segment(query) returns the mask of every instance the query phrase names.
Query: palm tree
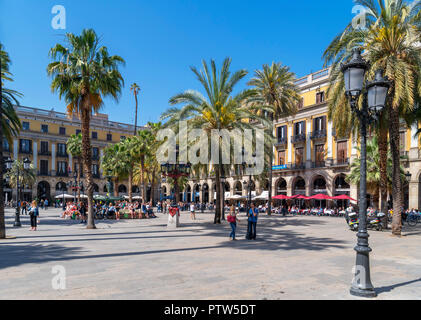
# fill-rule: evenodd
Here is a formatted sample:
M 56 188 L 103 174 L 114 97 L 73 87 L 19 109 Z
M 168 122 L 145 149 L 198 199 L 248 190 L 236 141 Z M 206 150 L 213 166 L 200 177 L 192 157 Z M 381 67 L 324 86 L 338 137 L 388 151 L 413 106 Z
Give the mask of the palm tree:
M 249 81 L 248 85 L 253 86 L 257 94 L 250 101 L 250 102 L 271 107 L 273 111 L 269 116 L 272 119 L 274 114 L 276 118 L 287 117 L 295 114 L 300 97 L 298 88 L 295 84 L 295 74 L 289 71 L 289 68 L 278 63 L 273 62 L 271 66 L 264 64 L 262 70 L 256 70 L 255 73 L 254 78 Z M 268 146 L 272 152 L 270 152 L 268 167 L 269 189 L 268 213 L 271 214 L 272 194 L 272 186 L 273 174 L 272 170 L 273 160 L 273 145 L 274 133 L 273 128 L 269 128 L 268 134 L 272 138 Z
M 26 185 L 33 186 L 36 180 L 36 172 L 32 164 L 31 164 L 29 169 L 24 169 L 24 165 L 23 161 L 17 160 L 15 160 L 12 165 L 11 169 L 5 174 L 5 178 L 9 180 L 9 184 L 14 188 L 16 188 L 18 184 L 18 181 L 20 186 L 22 186 Z M 19 181 L 18 180 L 18 175 L 19 177 Z
M 68 42 L 67 46 L 57 44 L 50 52 L 51 59 L 57 60 L 49 64 L 47 70 L 49 75 L 53 77 L 51 88 L 59 93 L 60 98 L 64 97 L 67 104 L 67 113 L 76 114 L 80 117 L 82 124 L 82 156 L 84 169 L 86 177 L 88 201 L 88 218 L 87 229 L 95 229 L 93 213 L 93 185 L 90 135 L 90 121 L 92 112 L 98 112 L 103 105 L 103 98 L 109 96 L 118 101 L 124 81 L 118 69 L 120 64 L 124 64 L 124 60 L 117 55 L 110 56 L 106 47 L 99 47 L 100 40 L 94 30 L 85 28 L 80 36 L 69 33 L 65 34 Z
M 3 159 L 3 141 L 5 137 L 11 145 L 12 141 L 12 136 L 17 136 L 21 127 L 21 123 L 12 104 L 18 105 L 17 97 L 21 96 L 18 92 L 9 89 L 3 88 L 3 81 L 13 81 L 11 73 L 9 71 L 10 59 L 8 54 L 4 49 L 2 44 L 0 42 L 0 156 L 0 168 L 3 168 L 4 164 Z M 6 238 L 6 233 L 4 215 L 3 170 L 0 170 L 0 239 Z
M 118 196 L 118 181 L 123 179 L 127 177 L 129 170 L 130 165 L 128 160 L 129 156 L 126 152 L 123 142 L 121 142 L 116 144 L 110 145 L 104 149 L 104 154 L 101 160 L 101 168 L 103 172 L 106 177 L 110 177 L 113 181 L 114 185 L 114 196 Z
M 205 61 L 202 62 L 203 69 L 200 71 L 193 67 L 191 69 L 206 93 L 206 97 L 197 91 L 189 90 L 174 96 L 168 101 L 172 105 L 183 104 L 182 108 L 171 108 L 162 114 L 161 119 L 167 121 L 164 126 L 175 130 L 178 126 L 179 121 L 187 121 L 188 126 L 188 130 L 200 128 L 205 131 L 210 138 L 211 131 L 225 129 L 230 131 L 236 129 L 253 129 L 256 125 L 244 119 L 255 119 L 266 126 L 272 125 L 269 122 L 256 112 L 256 108 L 251 105 L 247 104 L 248 99 L 255 94 L 252 90 L 245 90 L 233 96 L 233 92 L 237 84 L 247 75 L 247 71 L 243 69 L 231 74 L 230 70 L 231 58 L 226 58 L 223 63 L 221 70 L 217 70 L 215 61 L 211 59 L 210 69 Z M 221 223 L 222 206 L 221 199 L 221 175 L 223 175 L 222 154 L 222 140 L 220 137 L 219 142 L 220 145 L 218 161 L 211 164 L 215 171 L 217 195 L 216 207 L 214 223 Z M 177 190 L 176 191 L 176 197 L 178 197 Z
M 382 159 L 377 135 L 373 137 L 367 141 L 367 184 L 368 190 L 375 196 L 375 200 L 379 198 L 380 186 L 381 175 L 378 169 Z M 351 165 L 351 172 L 347 177 L 347 181 L 358 186 L 360 182 L 360 159 L 358 156 Z M 386 188 L 390 190 L 392 187 L 392 177 L 393 163 L 391 153 L 389 149 L 386 156 L 387 172 L 387 177 Z M 405 169 L 401 164 L 400 171 L 400 176 L 402 181 L 405 181 Z M 356 148 L 358 154 L 360 154 L 360 148 L 358 145 Z
M 137 136 L 133 137 L 133 139 L 131 155 L 139 167 L 139 176 L 140 180 L 135 179 L 137 183 L 140 183 L 141 187 L 141 193 L 142 201 L 145 202 L 146 200 L 146 191 L 145 174 L 146 160 L 151 154 L 151 146 L 154 139 L 152 133 L 148 130 L 140 130 Z
M 380 68 L 384 70 L 386 75 L 391 82 L 391 86 L 385 111 L 388 118 L 389 140 L 393 163 L 393 211 L 392 234 L 400 236 L 402 227 L 401 220 L 401 211 L 403 206 L 402 189 L 402 181 L 400 177 L 400 143 L 399 131 L 400 125 L 399 120 L 400 114 L 405 114 L 412 109 L 417 98 L 421 93 L 421 85 L 419 79 L 420 74 L 421 58 L 419 45 L 421 16 L 419 3 L 411 7 L 406 1 L 396 0 L 378 0 L 377 4 L 371 0 L 356 0 L 355 4 L 363 6 L 366 10 L 366 29 L 354 29 L 351 22 L 342 33 L 335 38 L 326 50 L 324 54 L 326 64 L 333 62 L 331 80 L 333 84 L 331 99 L 336 108 L 333 117 L 334 123 L 348 123 L 349 127 L 356 120 L 351 116 L 349 104 L 345 98 L 343 87 L 343 78 L 340 71 L 340 64 L 350 58 L 353 49 L 358 48 L 365 50 L 365 55 L 370 64 L 370 68 L 367 74 L 368 79 L 372 78 L 376 70 Z M 385 131 L 380 131 L 383 135 Z
M 71 135 L 67 141 L 67 152 L 72 155 L 72 156 L 77 162 L 77 168 L 78 166 L 77 175 L 77 185 L 80 186 L 80 182 L 82 166 L 82 135 L 80 132 L 78 135 L 74 134 Z M 78 198 L 78 202 L 80 202 L 80 188 L 78 188 L 78 192 L 77 196 Z
M 138 105 L 138 101 L 137 96 L 140 91 L 140 87 L 135 83 L 134 82 L 131 86 L 130 90 L 132 91 L 135 98 L 136 107 L 135 116 L 135 122 L 134 135 L 136 135 L 137 131 L 137 121 Z

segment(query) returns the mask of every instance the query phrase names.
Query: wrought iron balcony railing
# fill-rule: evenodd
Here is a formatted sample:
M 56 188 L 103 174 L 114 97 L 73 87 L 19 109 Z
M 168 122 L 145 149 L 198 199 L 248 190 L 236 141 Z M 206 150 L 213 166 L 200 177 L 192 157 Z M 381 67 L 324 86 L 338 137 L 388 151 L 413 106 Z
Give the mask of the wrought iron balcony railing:
M 306 135 L 304 134 L 298 134 L 291 137 L 291 143 L 295 144 L 298 143 L 305 142 L 306 140 Z

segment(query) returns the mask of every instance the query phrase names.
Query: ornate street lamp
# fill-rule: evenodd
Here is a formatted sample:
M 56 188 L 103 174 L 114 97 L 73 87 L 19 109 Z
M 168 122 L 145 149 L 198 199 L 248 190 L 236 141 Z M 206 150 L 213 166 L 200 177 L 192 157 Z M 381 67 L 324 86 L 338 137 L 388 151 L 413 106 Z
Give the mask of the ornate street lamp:
M 171 177 L 174 181 L 174 190 L 175 194 L 174 201 L 177 206 L 177 204 L 179 199 L 178 188 L 178 178 L 184 176 L 186 177 L 190 175 L 191 169 L 191 164 L 190 162 L 186 164 L 182 163 L 171 164 L 168 162 L 166 163 L 162 163 L 161 166 L 161 170 L 162 176 L 167 177 Z
M 251 206 L 251 195 L 252 177 L 251 172 L 250 172 L 249 176 L 249 180 L 248 184 L 245 180 L 243 183 L 246 188 L 247 186 L 247 195 L 248 193 L 247 200 L 247 205 L 246 209 L 247 215 L 249 214 L 249 210 Z M 247 164 L 244 160 L 242 164 L 243 169 L 243 173 L 246 172 L 246 168 L 247 166 L 250 170 L 256 164 Z M 254 160 L 256 157 L 256 153 L 253 153 L 252 156 Z M 244 150 L 243 152 L 243 157 L 244 155 Z
M 16 201 L 17 201 L 15 214 L 15 218 L 14 227 L 21 227 L 20 216 L 20 207 L 21 209 L 20 202 L 20 192 L 24 185 L 20 186 L 20 176 L 19 165 L 17 166 L 16 179 Z M 27 157 L 23 161 L 23 166 L 24 170 L 29 170 L 31 162 Z M 11 168 L 11 164 L 10 162 L 10 167 L 8 168 Z
M 368 83 L 366 87 L 366 92 L 363 97 L 362 109 L 358 108 L 358 101 L 363 92 L 365 74 L 368 68 L 368 63 L 362 58 L 360 49 L 354 49 L 352 58 L 346 65 L 342 65 L 342 71 L 344 76 L 345 88 L 345 93 L 350 102 L 352 111 L 356 114 L 360 123 L 360 188 L 359 211 L 359 230 L 357 234 L 358 240 L 355 249 L 357 253 L 354 277 L 350 291 L 352 295 L 364 297 L 372 297 L 376 296 L 371 280 L 370 273 L 369 254 L 372 250 L 369 246 L 368 240 L 369 236 L 367 230 L 367 188 L 366 181 L 367 170 L 366 155 L 367 126 L 372 117 L 376 119 L 385 105 L 389 84 L 388 80 L 383 78 L 383 73 L 380 69 L 376 73 L 374 81 Z

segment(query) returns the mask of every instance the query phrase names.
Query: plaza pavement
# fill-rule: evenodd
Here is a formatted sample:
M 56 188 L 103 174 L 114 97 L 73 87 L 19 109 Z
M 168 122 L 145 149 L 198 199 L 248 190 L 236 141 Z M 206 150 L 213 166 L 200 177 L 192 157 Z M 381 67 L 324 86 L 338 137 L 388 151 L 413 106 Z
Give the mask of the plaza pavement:
M 23 227 L 19 229 L 12 228 L 14 213 L 12 209 L 6 209 L 7 233 L 17 239 L 0 240 L 0 299 L 220 299 L 357 299 L 348 294 L 352 276 L 351 269 L 355 262 L 355 252 L 356 234 L 348 230 L 343 218 L 262 216 L 258 223 L 258 241 L 248 241 L 244 239 L 246 224 L 244 216 L 238 228 L 238 242 L 229 241 L 229 225 L 214 226 L 212 222 L 213 214 L 197 214 L 197 221 L 191 221 L 188 212 L 181 215 L 181 228 L 172 231 L 166 228 L 167 216 L 159 213 L 157 219 L 141 220 L 97 221 L 97 230 L 86 230 L 84 226 L 74 221 L 59 219 L 60 209 L 41 210 L 41 222 L 37 232 L 29 231 L 29 216 L 22 216 Z M 371 256 L 372 280 L 378 294 L 378 299 L 421 299 L 421 226 L 405 229 L 406 237 L 394 238 L 387 232 L 371 232 L 370 244 L 373 249 Z M 52 290 L 52 268 L 57 265 L 65 266 L 66 274 L 66 290 Z

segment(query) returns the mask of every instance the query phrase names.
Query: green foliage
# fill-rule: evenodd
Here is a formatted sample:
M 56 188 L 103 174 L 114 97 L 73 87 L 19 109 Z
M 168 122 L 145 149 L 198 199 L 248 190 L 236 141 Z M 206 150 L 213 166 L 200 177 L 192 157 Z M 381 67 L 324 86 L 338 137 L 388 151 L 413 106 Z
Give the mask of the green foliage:
M 29 169 L 25 170 L 23 161 L 15 160 L 12 165 L 12 168 L 5 174 L 5 178 L 10 180 L 9 184 L 14 188 L 16 188 L 18 182 L 21 187 L 26 185 L 33 186 L 36 180 L 36 172 L 32 164 L 31 164 Z

